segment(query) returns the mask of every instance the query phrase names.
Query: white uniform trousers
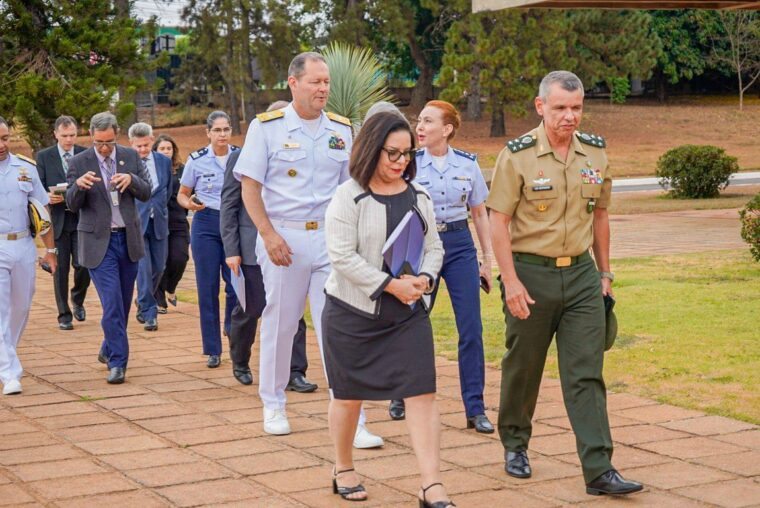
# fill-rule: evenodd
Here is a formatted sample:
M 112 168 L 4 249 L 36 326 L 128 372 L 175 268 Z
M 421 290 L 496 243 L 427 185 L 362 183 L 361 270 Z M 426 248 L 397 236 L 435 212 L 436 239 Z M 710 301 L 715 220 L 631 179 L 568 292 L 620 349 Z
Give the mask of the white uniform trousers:
M 307 295 L 309 299 L 312 321 L 316 334 L 323 366 L 324 358 L 322 347 L 322 325 L 321 318 L 325 300 L 324 287 L 330 272 L 330 265 L 324 237 L 324 229 L 314 230 L 291 229 L 275 225 L 275 229 L 287 243 L 292 251 L 292 264 L 287 267 L 274 265 L 270 260 L 261 237 L 257 238 L 256 253 L 258 262 L 261 267 L 266 296 L 266 305 L 262 314 L 259 344 L 260 349 L 259 392 L 263 405 L 269 409 L 284 409 L 286 402 L 285 389 L 289 381 L 293 338 L 297 330 L 298 322 L 304 312 Z M 366 422 L 363 409 L 358 422 L 362 425 Z
M 35 266 L 37 255 L 34 241 L 30 236 L 19 240 L 0 240 L 0 380 L 4 384 L 12 380 L 20 379 L 23 371 L 16 350 L 21 335 L 26 325 L 35 288 Z

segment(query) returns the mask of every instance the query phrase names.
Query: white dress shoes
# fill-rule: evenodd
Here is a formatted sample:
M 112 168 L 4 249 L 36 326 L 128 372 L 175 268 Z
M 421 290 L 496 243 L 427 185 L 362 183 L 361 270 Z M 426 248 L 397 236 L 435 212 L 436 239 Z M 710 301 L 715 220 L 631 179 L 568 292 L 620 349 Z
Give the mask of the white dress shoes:
M 22 391 L 22 387 L 20 381 L 16 379 L 12 379 L 5 383 L 3 389 L 3 395 L 20 394 Z
M 285 409 L 269 409 L 265 407 L 264 410 L 264 423 L 263 428 L 266 433 L 274 435 L 286 435 L 291 433 L 291 429 L 286 414 Z
M 382 447 L 384 444 L 382 437 L 373 434 L 363 425 L 358 425 L 356 431 L 353 443 L 354 448 L 361 449 L 365 449 Z

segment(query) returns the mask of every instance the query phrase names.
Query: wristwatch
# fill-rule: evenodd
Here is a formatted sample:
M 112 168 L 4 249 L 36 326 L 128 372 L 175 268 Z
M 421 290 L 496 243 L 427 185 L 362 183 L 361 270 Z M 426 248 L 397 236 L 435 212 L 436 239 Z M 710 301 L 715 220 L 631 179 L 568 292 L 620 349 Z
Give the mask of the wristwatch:
M 48 248 L 47 247 L 46 252 L 49 253 L 57 255 L 58 253 L 58 249 L 56 248 Z
M 600 273 L 600 277 L 602 278 L 606 278 L 610 280 L 610 282 L 613 282 L 615 278 L 614 273 L 612 272 L 606 272 L 602 271 L 598 273 Z

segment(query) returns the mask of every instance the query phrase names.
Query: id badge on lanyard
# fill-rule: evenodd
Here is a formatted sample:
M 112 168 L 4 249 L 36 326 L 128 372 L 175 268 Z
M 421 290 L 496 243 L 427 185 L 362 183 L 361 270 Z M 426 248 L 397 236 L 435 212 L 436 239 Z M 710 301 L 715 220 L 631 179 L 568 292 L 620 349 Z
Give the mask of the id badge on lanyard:
M 120 194 L 118 190 L 115 186 L 111 186 L 110 192 L 109 192 L 111 200 L 111 202 L 114 207 L 118 207 L 119 206 L 120 198 Z

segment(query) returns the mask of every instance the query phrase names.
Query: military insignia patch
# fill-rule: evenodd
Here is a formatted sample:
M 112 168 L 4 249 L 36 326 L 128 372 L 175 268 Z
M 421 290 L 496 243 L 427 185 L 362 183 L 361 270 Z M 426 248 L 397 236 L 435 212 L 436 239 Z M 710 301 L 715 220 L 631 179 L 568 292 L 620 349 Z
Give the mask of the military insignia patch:
M 275 119 L 284 117 L 284 111 L 282 109 L 261 113 L 255 116 L 262 123 L 270 121 Z
M 594 134 L 590 134 L 582 132 L 576 131 L 576 136 L 582 143 L 601 148 L 606 148 L 606 142 L 603 137 Z
M 327 112 L 329 113 L 326 113 L 329 119 L 350 127 L 352 125 L 350 119 L 346 117 L 345 117 L 331 112 Z
M 512 153 L 516 153 L 520 151 L 530 147 L 536 145 L 537 141 L 537 137 L 534 135 L 525 135 L 518 138 L 514 139 L 507 142 L 507 146 Z
M 336 133 L 332 133 L 332 134 L 329 140 L 329 148 L 337 150 L 345 150 L 346 146 L 344 140 Z
M 458 149 L 454 148 L 453 150 L 456 154 L 466 158 L 470 160 L 476 160 L 477 156 L 474 154 Z
M 581 168 L 580 172 L 583 184 L 603 184 L 603 178 L 600 169 Z
M 190 158 L 194 160 L 199 158 L 205 155 L 208 151 L 208 147 L 204 147 L 190 154 Z
M 26 162 L 35 166 L 36 166 L 36 161 L 33 159 L 24 155 L 20 154 L 15 154 L 18 158 Z

